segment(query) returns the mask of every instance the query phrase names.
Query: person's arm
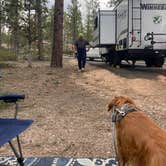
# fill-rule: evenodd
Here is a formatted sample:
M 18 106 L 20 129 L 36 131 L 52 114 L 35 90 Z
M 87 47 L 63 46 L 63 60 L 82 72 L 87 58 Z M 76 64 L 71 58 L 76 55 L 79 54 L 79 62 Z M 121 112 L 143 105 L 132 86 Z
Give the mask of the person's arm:
M 74 56 L 76 59 L 77 55 L 77 42 L 75 42 L 73 48 Z
M 89 51 L 91 47 L 88 45 L 88 48 L 86 49 L 87 53 Z
M 94 47 L 90 42 L 89 45 L 91 48 L 95 48 Z
M 76 52 L 77 50 L 77 41 L 76 41 L 73 46 L 73 51 Z
M 93 44 L 92 46 L 87 40 L 87 43 L 88 47 L 87 52 L 91 49 L 89 48 L 94 48 Z

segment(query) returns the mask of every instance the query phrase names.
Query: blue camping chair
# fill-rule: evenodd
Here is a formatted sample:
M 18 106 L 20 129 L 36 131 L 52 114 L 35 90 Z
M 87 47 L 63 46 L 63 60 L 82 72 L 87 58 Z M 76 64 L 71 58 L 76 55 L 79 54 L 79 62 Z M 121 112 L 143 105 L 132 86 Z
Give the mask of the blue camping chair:
M 20 134 L 31 125 L 33 121 L 31 120 L 23 120 L 17 119 L 17 116 L 19 108 L 18 102 L 19 100 L 23 100 L 25 97 L 25 95 L 11 94 L 10 95 L 6 95 L 0 96 L 0 100 L 7 103 L 15 103 L 16 106 L 15 107 L 16 110 L 15 111 L 14 118 L 12 119 L 8 119 L 0 118 L 0 147 L 6 143 L 10 143 L 9 144 L 17 159 L 18 163 L 20 166 L 24 166 L 24 160 L 23 156 L 20 142 L 19 135 Z M 16 137 L 18 146 L 18 150 L 17 151 L 11 140 Z

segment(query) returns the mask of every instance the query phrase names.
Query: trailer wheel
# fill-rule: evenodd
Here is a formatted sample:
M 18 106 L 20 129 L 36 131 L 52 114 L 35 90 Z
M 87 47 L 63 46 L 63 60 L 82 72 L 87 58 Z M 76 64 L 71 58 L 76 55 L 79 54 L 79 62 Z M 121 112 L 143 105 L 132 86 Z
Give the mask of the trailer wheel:
M 102 63 L 103 62 L 105 62 L 107 65 L 108 61 L 108 55 L 106 54 L 101 54 Z
M 153 62 L 153 65 L 156 67 L 162 67 L 164 63 L 164 57 L 160 57 L 162 56 L 155 58 Z
M 152 59 L 146 59 L 145 61 L 146 67 L 152 67 Z
M 119 54 L 115 52 L 113 56 L 112 55 L 113 60 L 112 58 L 113 65 L 114 67 L 119 66 L 120 68 L 121 64 L 121 59 Z
M 94 58 L 90 57 L 89 58 L 90 61 L 94 61 Z
M 102 62 L 105 62 L 106 64 L 106 58 L 102 56 L 101 60 L 102 58 Z

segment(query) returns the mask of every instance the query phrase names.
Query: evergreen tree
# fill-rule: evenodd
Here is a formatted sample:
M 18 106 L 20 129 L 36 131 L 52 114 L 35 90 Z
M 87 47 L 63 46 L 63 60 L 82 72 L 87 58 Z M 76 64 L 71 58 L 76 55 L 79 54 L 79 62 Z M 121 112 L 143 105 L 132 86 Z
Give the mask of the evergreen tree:
M 79 33 L 81 33 L 83 31 L 83 27 L 81 14 L 79 1 L 77 0 L 72 0 L 71 3 L 71 5 L 69 5 L 67 11 L 69 22 L 69 26 L 71 30 L 72 42 L 74 43 L 78 37 Z
M 64 16 L 64 50 L 67 51 L 68 47 L 68 45 L 72 43 L 73 42 L 72 33 L 70 25 L 70 20 L 69 16 L 65 11 Z
M 32 67 L 32 42 L 36 40 L 36 26 L 35 28 L 36 23 L 35 19 L 35 15 L 31 13 L 34 13 L 35 7 L 35 2 L 32 0 L 25 0 L 24 9 L 26 14 L 24 18 L 23 17 L 24 22 L 23 26 L 22 26 L 28 41 L 28 66 L 31 67 Z
M 48 9 L 48 14 L 44 23 L 44 26 L 43 35 L 46 41 L 47 40 L 48 42 L 52 42 L 53 31 L 54 21 L 54 7 L 50 8 L 52 9 Z
M 92 34 L 94 27 L 94 21 L 96 14 L 97 11 L 99 7 L 99 1 L 97 0 L 86 0 L 87 15 L 86 18 L 85 31 L 86 29 L 85 33 L 86 39 L 90 41 L 91 41 L 93 36 Z
M 5 3 L 6 20 L 6 25 L 8 26 L 9 30 L 11 33 L 11 45 L 12 49 L 16 54 L 17 55 L 19 51 L 19 31 L 20 27 L 21 13 L 23 8 L 22 4 L 22 0 L 6 0 Z
M 62 60 L 63 62 L 63 16 L 64 10 L 63 12 L 64 4 L 64 0 L 55 0 L 54 15 L 54 24 L 53 39 L 52 52 L 51 63 L 51 67 L 62 67 L 63 65 Z
M 114 7 L 118 2 L 119 4 L 120 0 L 110 0 L 108 3 L 109 8 L 110 7 Z
M 37 41 L 38 55 L 38 59 L 41 60 L 43 59 L 43 34 L 44 22 L 45 22 L 48 11 L 46 6 L 47 0 L 36 0 L 36 8 L 35 6 L 36 13 L 37 27 L 36 25 L 37 33 Z
M 4 4 L 2 0 L 0 0 L 0 49 L 2 45 L 2 33 L 3 19 L 3 10 Z

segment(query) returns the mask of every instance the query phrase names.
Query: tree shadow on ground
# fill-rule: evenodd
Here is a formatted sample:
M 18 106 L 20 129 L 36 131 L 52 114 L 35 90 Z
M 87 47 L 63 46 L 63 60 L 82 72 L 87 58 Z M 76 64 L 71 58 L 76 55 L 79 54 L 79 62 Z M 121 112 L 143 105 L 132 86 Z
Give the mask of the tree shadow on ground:
M 9 68 L 15 68 L 16 66 L 16 65 L 6 62 L 0 62 L 0 69 Z
M 91 65 L 92 66 L 94 66 L 100 68 L 105 69 L 119 76 L 124 77 L 130 79 L 140 78 L 149 79 L 151 80 L 154 79 L 160 75 L 166 76 L 166 69 L 164 65 L 164 68 L 147 68 L 143 63 L 137 64 L 136 64 L 134 69 L 131 65 L 125 64 L 123 63 L 121 67 L 122 68 L 114 68 L 109 65 L 110 64 L 106 64 L 103 62 L 89 62 L 87 63 Z

